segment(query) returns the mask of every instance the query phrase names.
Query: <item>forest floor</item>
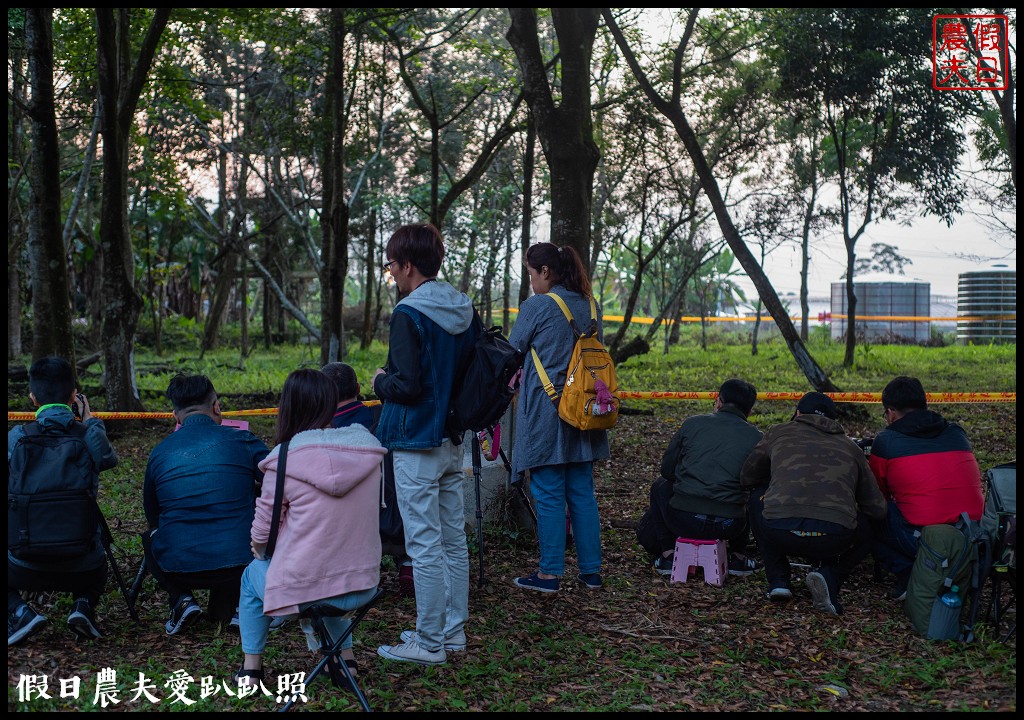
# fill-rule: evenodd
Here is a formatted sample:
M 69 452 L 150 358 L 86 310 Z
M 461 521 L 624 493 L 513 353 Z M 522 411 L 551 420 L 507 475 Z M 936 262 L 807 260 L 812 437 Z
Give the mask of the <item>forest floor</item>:
M 649 403 L 641 413 L 622 415 L 612 437 L 612 459 L 595 467 L 601 519 L 605 587 L 595 592 L 574 584 L 576 562 L 570 548 L 562 591 L 549 595 L 514 588 L 512 578 L 537 569 L 534 530 L 503 521 L 486 524 L 482 566 L 475 528 L 470 528 L 471 589 L 468 651 L 449 654 L 448 665 L 428 668 L 384 661 L 375 654 L 377 645 L 397 643 L 400 631 L 415 627 L 415 601 L 398 596 L 397 574 L 392 566 L 382 572 L 383 597 L 357 629 L 355 650 L 369 702 L 377 711 L 771 711 L 775 710 L 896 711 L 1016 710 L 1016 634 L 981 623 L 976 643 L 929 642 L 914 634 L 899 605 L 887 599 L 888 580 L 875 581 L 870 563 L 860 567 L 843 590 L 844 616 L 825 616 L 813 610 L 799 570 L 794 577 L 795 600 L 785 606 L 766 602 L 764 571 L 714 587 L 699 581 L 676 585 L 655 574 L 632 529 L 646 506 L 649 483 L 656 477 L 665 446 L 684 416 L 708 411 L 710 403 Z M 75 643 L 64 621 L 71 605 L 66 595 L 42 595 L 37 606 L 51 621 L 41 632 L 8 652 L 9 710 L 99 710 L 104 669 L 116 672 L 114 702 L 106 710 L 266 711 L 276 708 L 274 679 L 267 679 L 268 694 L 242 699 L 228 696 L 232 673 L 242 659 L 237 630 L 202 621 L 178 638 L 165 635 L 166 599 L 149 579 L 139 602 L 140 624 L 133 624 L 112 581 L 97 613 L 107 636 L 93 642 Z M 139 564 L 137 534 L 141 528 L 141 478 L 150 449 L 168 430 L 161 422 L 125 421 L 108 425 L 121 459 L 117 480 L 101 483 L 104 505 L 120 549 L 120 564 L 129 584 Z M 985 407 L 984 424 L 972 436 L 980 456 L 1014 459 L 1017 411 L 1011 404 Z M 271 634 L 266 663 L 272 674 L 308 672 L 316 662 L 295 622 Z M 296 710 L 360 710 L 353 696 L 317 679 Z M 859 412 L 845 418 L 851 436 L 872 436 L 880 423 L 875 413 Z M 752 420 L 779 422 L 792 409 L 783 403 L 759 403 Z M 48 699 L 24 692 L 46 676 Z M 269 442 L 270 421 L 257 420 L 252 429 Z M 493 511 L 512 510 L 517 496 L 510 492 Z M 139 690 L 140 673 L 151 685 L 155 703 Z M 190 705 L 174 694 L 175 675 L 191 678 L 178 684 Z

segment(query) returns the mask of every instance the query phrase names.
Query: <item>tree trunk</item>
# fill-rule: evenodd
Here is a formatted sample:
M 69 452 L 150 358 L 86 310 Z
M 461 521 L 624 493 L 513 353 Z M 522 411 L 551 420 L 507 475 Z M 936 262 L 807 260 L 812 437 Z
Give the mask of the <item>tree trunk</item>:
M 521 258 L 524 263 L 530 245 L 531 229 L 533 214 L 533 184 L 535 161 L 536 127 L 532 113 L 528 113 L 527 130 L 523 162 L 523 174 L 522 225 L 520 242 Z M 521 274 L 518 296 L 518 304 L 522 304 L 529 296 L 530 288 L 529 274 L 524 270 Z
M 345 137 L 347 122 L 344 87 L 344 61 L 346 26 L 344 8 L 331 8 L 331 46 L 327 88 L 330 116 L 329 150 L 325 154 L 324 179 L 324 206 L 322 212 L 322 247 L 323 263 L 321 281 L 321 363 L 336 362 L 345 356 L 343 319 L 344 301 L 344 287 L 348 266 L 348 224 L 349 210 L 345 197 Z
M 28 55 L 30 94 L 28 114 L 31 125 L 31 145 L 29 163 L 30 189 L 28 240 L 30 275 L 32 290 L 33 328 L 32 361 L 54 354 L 75 365 L 66 257 L 61 226 L 60 152 L 54 101 L 53 64 L 52 8 L 26 8 L 25 29 Z
M 376 274 L 376 262 L 377 212 L 376 205 L 373 205 L 369 213 L 368 228 L 366 243 L 365 283 L 363 315 L 363 325 L 360 348 L 364 350 L 370 347 L 374 336 L 375 327 L 373 314 L 373 310 L 375 298 L 380 292 Z
M 244 368 L 244 362 L 249 353 L 248 320 L 249 322 L 248 291 L 248 263 L 245 258 L 241 258 L 241 268 L 239 288 L 238 293 L 240 297 L 241 311 L 241 325 L 240 354 L 241 364 Z
M 271 321 L 272 317 L 272 308 L 271 310 L 272 299 L 268 281 L 265 278 L 262 284 L 262 327 L 264 348 L 269 351 L 272 346 L 272 325 Z
M 17 198 L 20 184 L 24 175 L 24 158 L 22 125 L 23 119 L 22 108 L 27 106 L 25 80 L 25 57 L 22 43 L 10 43 L 8 49 L 11 72 L 10 100 L 8 104 L 9 121 L 8 144 L 8 190 L 9 194 L 8 213 L 8 360 L 16 360 L 23 353 L 21 328 L 22 312 L 21 292 L 22 266 L 21 260 L 25 231 L 25 218 Z
M 161 36 L 171 11 L 168 7 L 157 9 L 132 67 L 129 9 L 97 8 L 98 91 L 102 121 L 103 151 L 103 183 L 101 200 L 100 235 L 102 240 L 104 305 L 101 337 L 104 355 L 104 383 L 108 410 L 138 411 L 143 409 L 135 383 L 134 364 L 135 335 L 142 301 L 134 285 L 134 258 L 127 214 L 128 148 L 134 112 Z
M 594 175 L 601 155 L 594 139 L 591 111 L 591 58 L 600 12 L 598 8 L 552 8 L 552 18 L 559 45 L 561 103 L 556 106 L 540 48 L 536 12 L 533 8 L 509 8 L 511 24 L 506 36 L 516 54 L 523 78 L 523 90 L 534 118 L 550 172 L 551 222 L 551 242 L 559 246 L 568 245 L 575 248 L 589 271 L 591 235 L 591 211 Z
M 846 314 L 846 338 L 844 360 L 844 367 L 853 367 L 857 340 L 856 335 L 856 312 L 857 300 L 855 292 L 853 271 L 856 261 L 855 254 L 851 243 L 847 243 L 847 251 L 846 294 L 847 301 Z
M 762 316 L 762 304 L 760 298 L 756 304 L 755 313 L 755 320 L 752 332 L 751 354 L 754 356 L 758 355 L 758 337 Z
M 214 283 L 214 288 L 210 300 L 210 307 L 205 324 L 201 347 L 200 358 L 204 356 L 207 351 L 213 349 L 217 346 L 220 326 L 223 321 L 233 286 L 237 277 L 236 268 L 238 257 L 233 251 L 227 251 L 221 261 L 221 266 Z
M 694 165 L 703 189 L 711 204 L 724 237 L 777 324 L 798 366 L 815 389 L 821 392 L 838 392 L 837 388 L 807 350 L 772 285 L 736 229 L 699 141 L 679 103 L 678 95 L 669 101 L 661 97 L 647 78 L 608 8 L 603 12 L 606 22 L 626 60 L 648 98 L 673 125 Z M 677 87 L 681 82 L 682 61 L 680 55 L 674 67 L 674 82 Z M 687 33 L 691 30 L 696 18 L 693 14 Z M 685 42 L 676 51 L 682 53 L 685 49 Z
M 811 195 L 806 207 L 802 229 L 801 242 L 800 300 L 802 317 L 800 334 L 802 342 L 807 342 L 809 337 L 809 306 L 808 289 L 809 267 L 809 242 L 812 222 L 814 217 L 818 187 L 817 172 L 819 163 L 811 161 L 810 165 L 811 171 L 810 185 Z M 818 137 L 816 131 L 812 136 L 812 142 L 811 153 L 817 153 Z

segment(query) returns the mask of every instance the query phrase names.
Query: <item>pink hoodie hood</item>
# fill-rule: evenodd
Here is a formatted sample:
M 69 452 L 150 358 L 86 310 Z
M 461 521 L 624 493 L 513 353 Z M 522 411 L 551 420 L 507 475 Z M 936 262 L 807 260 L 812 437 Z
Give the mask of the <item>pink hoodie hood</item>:
M 371 432 L 361 425 L 356 424 L 348 427 L 309 430 L 297 433 L 288 445 L 287 476 L 313 486 L 322 492 L 335 497 L 342 497 L 361 483 L 369 479 L 380 480 L 379 467 L 386 452 Z M 275 483 L 280 448 L 278 444 L 258 466 L 266 475 L 264 483 Z

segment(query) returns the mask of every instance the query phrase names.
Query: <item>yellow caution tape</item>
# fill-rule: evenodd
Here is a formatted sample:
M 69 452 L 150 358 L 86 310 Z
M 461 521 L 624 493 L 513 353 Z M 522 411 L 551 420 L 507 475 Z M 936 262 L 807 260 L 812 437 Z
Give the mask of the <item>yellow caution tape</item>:
M 954 392 L 926 393 L 928 403 L 947 404 L 972 403 L 1016 403 L 1016 392 L 972 392 L 968 393 Z M 687 400 L 692 401 L 715 400 L 719 394 L 715 391 L 621 391 L 617 392 L 621 399 L 662 400 Z M 170 419 L 174 416 L 168 412 L 93 412 L 92 416 L 105 420 L 156 419 Z M 839 392 L 826 394 L 836 402 L 857 403 L 877 403 L 881 401 L 881 392 Z M 764 401 L 799 401 L 806 391 L 780 391 L 776 392 L 757 392 L 757 399 Z M 223 412 L 224 417 L 275 416 L 278 412 L 277 407 Z M 35 412 L 8 412 L 8 422 L 30 421 L 35 419 Z M 369 400 L 364 403 L 369 406 L 380 404 L 380 400 Z
M 1015 321 L 1016 314 L 944 317 L 932 316 L 872 315 L 857 315 L 855 320 L 862 321 L 931 322 L 957 322 L 964 323 L 1006 321 Z M 688 323 L 703 322 L 707 323 L 726 322 L 753 322 L 757 320 L 757 316 L 742 316 L 738 317 L 726 316 L 681 316 L 679 322 Z M 824 313 L 816 316 L 809 316 L 809 320 L 817 322 L 829 322 L 834 319 L 848 319 L 848 314 L 832 313 Z M 655 318 L 632 316 L 630 322 L 642 325 L 650 325 L 654 323 Z M 604 315 L 603 320 L 610 322 L 624 322 L 626 316 L 618 315 Z M 801 315 L 791 315 L 790 320 L 797 323 L 803 319 Z M 759 318 L 763 321 L 770 321 L 772 316 L 766 312 Z M 509 312 L 518 314 L 519 308 L 508 308 Z M 661 322 L 669 322 L 670 318 L 663 318 Z

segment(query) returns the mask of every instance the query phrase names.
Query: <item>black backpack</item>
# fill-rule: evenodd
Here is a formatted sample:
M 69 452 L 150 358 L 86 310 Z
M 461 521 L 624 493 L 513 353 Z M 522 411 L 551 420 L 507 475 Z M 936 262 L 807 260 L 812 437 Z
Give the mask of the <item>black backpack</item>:
M 98 473 L 85 440 L 86 429 L 80 422 L 73 422 L 67 428 L 50 426 L 44 429 L 36 421 L 24 425 L 24 434 L 16 443 L 9 460 L 8 501 L 8 550 L 17 558 L 31 561 L 83 555 L 95 549 L 100 518 L 95 498 L 98 481 Z
M 518 385 L 512 384 L 523 364 L 524 354 L 511 345 L 498 325 L 485 330 L 478 314 L 474 311 L 473 326 L 478 337 L 456 371 L 446 424 L 447 432 L 454 443 L 460 444 L 466 430 L 477 432 L 491 428 L 499 421 L 514 397 Z

